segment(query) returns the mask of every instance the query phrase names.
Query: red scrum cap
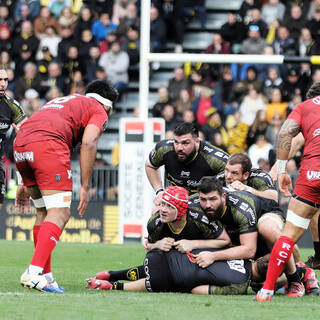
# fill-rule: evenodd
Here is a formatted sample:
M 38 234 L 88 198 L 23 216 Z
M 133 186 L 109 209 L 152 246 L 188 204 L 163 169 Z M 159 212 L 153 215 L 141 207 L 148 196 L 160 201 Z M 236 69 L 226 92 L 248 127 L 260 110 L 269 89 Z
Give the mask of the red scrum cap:
M 187 190 L 185 188 L 177 186 L 171 186 L 166 188 L 162 195 L 162 200 L 172 206 L 176 209 L 176 219 L 180 219 L 182 216 L 186 214 L 188 206 L 189 195 Z

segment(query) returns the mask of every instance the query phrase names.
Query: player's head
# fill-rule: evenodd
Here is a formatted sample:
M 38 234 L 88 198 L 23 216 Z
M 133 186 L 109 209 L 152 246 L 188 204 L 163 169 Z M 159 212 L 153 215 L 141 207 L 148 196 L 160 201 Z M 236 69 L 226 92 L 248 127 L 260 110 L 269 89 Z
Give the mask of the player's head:
M 2 67 L 0 67 L 0 96 L 2 96 L 4 95 L 6 90 L 8 86 L 8 75 L 6 70 Z
M 189 196 L 188 192 L 185 188 L 176 186 L 170 186 L 165 189 L 162 195 L 162 199 L 160 207 L 160 216 L 161 222 L 166 223 L 181 219 L 181 217 L 185 216 L 187 212 Z
M 117 90 L 111 84 L 111 83 L 106 80 L 98 80 L 100 79 L 92 81 L 88 84 L 85 90 L 85 95 L 93 98 L 103 105 L 107 112 L 108 113 L 111 111 L 113 104 L 117 99 L 119 94 Z
M 268 267 L 270 256 L 270 254 L 267 254 L 262 257 L 258 258 L 257 260 L 253 262 L 252 267 L 252 281 L 258 283 L 264 282 L 266 278 L 266 275 Z
M 221 216 L 225 209 L 226 203 L 226 195 L 223 190 L 221 183 L 215 177 L 211 176 L 205 176 L 200 179 L 197 187 L 199 195 L 199 199 L 201 208 L 205 211 L 209 218 L 209 219 L 213 220 Z
M 320 95 L 320 82 L 318 81 L 313 83 L 309 90 L 308 90 L 306 95 L 307 99 L 310 99 Z
M 226 184 L 228 185 L 235 181 L 239 181 L 243 183 L 245 183 L 250 175 L 250 171 L 252 167 L 252 165 L 251 161 L 249 157 L 246 153 L 235 153 L 230 156 L 227 162 L 225 169 L 225 176 Z
M 187 122 L 183 122 L 175 127 L 173 134 L 174 144 L 174 148 L 177 155 L 178 160 L 182 162 L 187 162 L 194 157 L 198 149 L 200 140 L 198 136 L 198 130 L 193 123 Z

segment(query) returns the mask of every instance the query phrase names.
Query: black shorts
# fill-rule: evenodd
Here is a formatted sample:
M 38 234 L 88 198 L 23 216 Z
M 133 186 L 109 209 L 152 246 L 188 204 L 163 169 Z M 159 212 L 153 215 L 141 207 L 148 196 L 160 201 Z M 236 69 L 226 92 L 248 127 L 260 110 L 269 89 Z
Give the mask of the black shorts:
M 147 291 L 152 292 L 174 292 L 176 291 L 174 287 L 173 282 L 170 271 L 165 252 L 158 249 L 155 249 L 148 252 L 145 258 L 144 263 L 144 268 L 146 276 L 145 282 Z
M 285 214 L 280 207 L 278 203 L 279 202 L 274 201 L 274 200 L 261 197 L 259 197 L 259 199 L 261 203 L 261 212 L 258 218 L 264 214 L 267 213 L 273 213 L 283 217 L 284 219 L 285 215 Z
M 6 192 L 5 179 L 5 173 L 4 166 L 2 162 L 2 160 L 0 160 L 0 204 L 2 204 L 3 203 Z

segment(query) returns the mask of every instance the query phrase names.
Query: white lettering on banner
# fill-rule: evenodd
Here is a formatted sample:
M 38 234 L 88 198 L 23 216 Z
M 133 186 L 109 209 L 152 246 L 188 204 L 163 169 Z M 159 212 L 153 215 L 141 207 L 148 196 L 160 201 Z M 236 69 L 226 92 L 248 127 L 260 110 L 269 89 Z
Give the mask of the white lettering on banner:
M 144 171 L 144 150 L 145 149 L 141 148 L 137 150 L 136 155 L 137 159 L 136 163 L 137 167 L 135 171 L 135 179 L 136 197 L 135 206 L 136 204 L 135 215 L 136 213 L 136 218 L 141 219 L 142 219 L 144 214 L 143 210 L 144 206 L 144 188 L 143 183 L 144 175 L 143 177 Z
M 14 157 L 16 162 L 29 161 L 33 162 L 34 160 L 34 153 L 32 152 L 24 152 L 20 153 L 15 151 L 14 153 Z
M 133 178 L 133 164 L 127 162 L 125 165 L 125 176 L 124 174 L 125 182 L 125 188 L 122 192 L 124 193 L 124 201 L 122 204 L 124 207 L 124 216 L 127 218 L 131 216 L 131 212 L 132 208 L 131 205 L 132 191 L 131 193 Z
M 307 179 L 310 180 L 319 180 L 320 178 L 320 171 L 314 171 L 308 170 L 307 173 Z

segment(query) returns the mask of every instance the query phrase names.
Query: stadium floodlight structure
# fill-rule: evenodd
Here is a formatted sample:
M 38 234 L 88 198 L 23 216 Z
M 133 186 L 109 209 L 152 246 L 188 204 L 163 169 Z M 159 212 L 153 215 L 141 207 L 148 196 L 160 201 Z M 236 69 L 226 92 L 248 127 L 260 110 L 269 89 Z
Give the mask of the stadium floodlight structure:
M 307 62 L 313 64 L 320 64 L 320 56 L 296 57 L 292 57 L 280 55 L 259 55 L 237 54 L 214 54 L 166 53 L 150 53 L 150 16 L 151 0 L 141 0 L 141 7 L 140 46 L 140 61 L 139 96 L 140 118 L 143 119 L 148 119 L 148 103 L 149 81 L 149 63 L 154 61 L 163 62 L 201 62 L 223 64 L 239 63 L 268 64 L 273 64 L 296 63 Z

